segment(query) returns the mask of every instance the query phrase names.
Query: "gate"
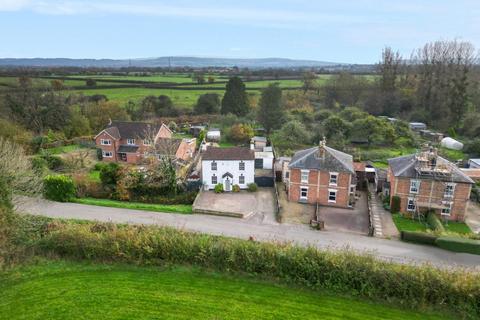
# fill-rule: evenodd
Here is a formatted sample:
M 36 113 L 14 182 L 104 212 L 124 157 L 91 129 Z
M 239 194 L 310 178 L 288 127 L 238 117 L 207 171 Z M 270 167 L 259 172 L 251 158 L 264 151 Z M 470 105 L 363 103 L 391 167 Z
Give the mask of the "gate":
M 273 187 L 274 185 L 274 179 L 273 177 L 263 176 L 261 177 L 256 177 L 254 178 L 254 182 L 260 187 Z

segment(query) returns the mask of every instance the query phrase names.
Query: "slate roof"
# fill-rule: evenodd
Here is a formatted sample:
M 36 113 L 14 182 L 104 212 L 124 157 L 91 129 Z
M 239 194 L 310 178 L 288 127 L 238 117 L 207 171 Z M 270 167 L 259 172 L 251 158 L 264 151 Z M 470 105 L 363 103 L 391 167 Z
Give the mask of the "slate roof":
M 244 147 L 240 147 L 222 148 L 209 147 L 203 155 L 201 160 L 254 160 L 255 156 L 254 151 Z
M 416 158 L 416 154 L 411 154 L 413 155 L 402 156 L 390 159 L 388 159 L 388 163 L 391 170 L 394 176 L 399 177 L 411 178 L 432 179 L 428 176 L 418 176 L 416 169 L 415 171 Z M 452 172 L 451 178 L 450 176 L 443 176 L 437 175 L 434 179 L 445 181 L 457 182 L 462 183 L 473 183 L 475 182 L 464 173 L 456 166 L 449 161 L 439 156 L 437 158 L 437 165 L 440 164 L 448 165 L 451 168 Z
M 289 165 L 289 168 L 304 169 L 311 169 L 334 172 L 347 172 L 355 175 L 353 164 L 353 157 L 350 155 L 324 145 L 325 156 L 321 158 L 319 151 L 320 146 L 296 152 Z
M 135 145 L 120 145 L 118 149 L 118 153 L 136 153 L 139 147 Z
M 152 131 L 155 136 L 160 128 L 160 126 L 154 124 L 142 122 L 124 121 L 112 121 L 112 123 L 105 129 L 109 134 L 114 133 L 111 135 L 117 138 L 129 139 L 127 138 L 136 139 L 143 139 L 148 138 L 148 136 L 152 134 Z

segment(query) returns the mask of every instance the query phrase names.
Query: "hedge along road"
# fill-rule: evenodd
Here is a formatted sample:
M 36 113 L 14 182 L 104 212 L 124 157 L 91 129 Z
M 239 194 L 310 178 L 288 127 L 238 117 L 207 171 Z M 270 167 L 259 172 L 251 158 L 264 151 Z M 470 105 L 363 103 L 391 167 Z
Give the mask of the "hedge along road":
M 185 215 L 95 206 L 72 203 L 60 203 L 39 199 L 20 197 L 16 199 L 18 212 L 55 218 L 74 219 L 119 223 L 154 225 L 172 227 L 189 231 L 246 239 L 252 237 L 256 240 L 265 241 L 291 242 L 298 245 L 310 245 L 322 249 L 343 249 L 348 248 L 359 253 L 369 253 L 381 259 L 400 263 L 417 264 L 429 263 L 441 267 L 464 267 L 473 268 L 480 272 L 480 256 L 462 253 L 456 253 L 429 246 L 412 244 L 394 240 L 381 239 L 347 233 L 311 230 L 309 226 L 280 224 L 271 222 L 265 223 L 253 218 L 246 220 L 241 219 L 197 214 L 193 215 Z

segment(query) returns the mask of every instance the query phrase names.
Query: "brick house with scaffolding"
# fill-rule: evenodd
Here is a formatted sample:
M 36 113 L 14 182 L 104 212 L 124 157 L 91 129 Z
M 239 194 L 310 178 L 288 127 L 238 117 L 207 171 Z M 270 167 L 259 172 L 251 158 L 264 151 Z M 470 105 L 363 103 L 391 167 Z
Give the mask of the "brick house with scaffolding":
M 452 163 L 438 155 L 436 149 L 429 147 L 415 154 L 395 158 L 387 160 L 389 164 L 387 176 L 390 187 L 390 204 L 394 196 L 400 197 L 400 212 L 407 212 L 411 213 L 415 216 L 422 215 L 432 210 L 446 220 L 464 221 L 471 190 L 474 181 L 465 174 L 457 167 Z

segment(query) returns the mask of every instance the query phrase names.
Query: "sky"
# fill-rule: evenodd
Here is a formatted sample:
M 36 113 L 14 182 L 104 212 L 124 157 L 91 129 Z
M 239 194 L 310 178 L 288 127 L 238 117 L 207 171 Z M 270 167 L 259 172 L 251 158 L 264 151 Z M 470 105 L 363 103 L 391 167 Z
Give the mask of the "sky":
M 374 63 L 380 59 L 382 48 L 390 46 L 408 58 L 413 50 L 430 41 L 457 39 L 471 42 L 480 49 L 480 1 L 476 0 L 308 0 L 244 0 L 240 1 L 214 0 L 180 0 L 174 1 L 78 0 L 0 0 L 0 57 L 7 58 L 59 57 L 74 58 L 105 58 L 120 59 L 171 56 L 221 57 L 230 58 L 259 58 L 276 57 L 350 63 Z

